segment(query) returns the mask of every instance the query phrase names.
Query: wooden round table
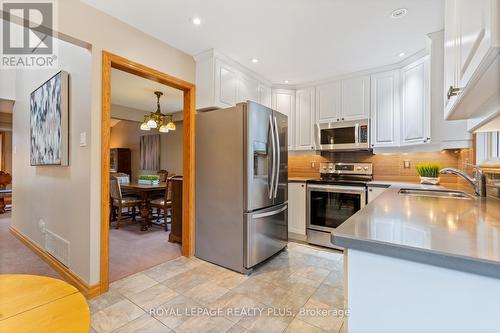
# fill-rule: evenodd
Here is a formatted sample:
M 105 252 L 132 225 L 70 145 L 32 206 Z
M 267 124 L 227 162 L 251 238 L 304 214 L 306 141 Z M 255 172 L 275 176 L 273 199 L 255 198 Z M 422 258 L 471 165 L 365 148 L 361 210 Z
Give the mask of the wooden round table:
M 42 333 L 47 332 L 54 333 L 58 332 L 65 333 L 70 332 L 74 333 L 83 332 L 88 333 L 90 328 L 90 313 L 86 299 L 75 287 L 63 281 L 43 276 L 15 274 L 2 274 L 0 278 L 0 332 L 35 332 Z

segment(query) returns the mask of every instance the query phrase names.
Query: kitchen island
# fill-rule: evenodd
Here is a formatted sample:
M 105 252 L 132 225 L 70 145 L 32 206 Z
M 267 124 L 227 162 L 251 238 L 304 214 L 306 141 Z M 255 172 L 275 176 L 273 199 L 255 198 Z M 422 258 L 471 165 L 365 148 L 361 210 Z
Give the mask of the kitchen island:
M 364 208 L 338 227 L 331 238 L 334 244 L 345 248 L 346 306 L 351 311 L 346 325 L 349 332 L 490 332 L 500 330 L 500 237 L 500 200 L 488 197 L 484 198 L 471 196 L 464 198 L 434 197 L 399 193 L 401 189 L 412 187 L 399 184 L 390 187 Z

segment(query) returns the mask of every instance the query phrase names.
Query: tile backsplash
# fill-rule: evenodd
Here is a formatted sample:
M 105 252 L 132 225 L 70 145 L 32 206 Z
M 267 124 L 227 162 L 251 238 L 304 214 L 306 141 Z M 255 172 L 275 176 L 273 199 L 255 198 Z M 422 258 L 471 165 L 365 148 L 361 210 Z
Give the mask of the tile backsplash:
M 458 149 L 456 150 L 446 150 L 435 152 L 403 153 L 387 154 L 379 154 L 375 155 L 368 152 L 324 152 L 320 155 L 308 156 L 289 156 L 289 177 L 319 177 L 319 163 L 324 162 L 368 162 L 373 164 L 374 180 L 381 180 L 419 182 L 419 177 L 415 169 L 415 165 L 420 162 L 436 162 L 442 164 L 443 167 L 453 167 L 471 172 L 471 168 L 466 168 L 466 163 L 473 163 L 471 149 Z M 452 175 L 441 175 L 441 182 L 446 183 L 456 183 L 458 178 Z M 405 168 L 405 160 L 407 165 L 410 168 Z

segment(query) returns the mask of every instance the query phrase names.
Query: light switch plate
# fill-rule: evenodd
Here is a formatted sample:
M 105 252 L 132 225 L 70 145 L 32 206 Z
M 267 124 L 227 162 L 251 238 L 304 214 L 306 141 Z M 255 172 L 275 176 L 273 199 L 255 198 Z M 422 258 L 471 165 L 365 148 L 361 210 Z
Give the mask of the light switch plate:
M 404 168 L 410 168 L 410 160 L 404 160 Z
M 81 132 L 80 135 L 80 146 L 83 147 L 87 146 L 86 137 L 86 132 Z

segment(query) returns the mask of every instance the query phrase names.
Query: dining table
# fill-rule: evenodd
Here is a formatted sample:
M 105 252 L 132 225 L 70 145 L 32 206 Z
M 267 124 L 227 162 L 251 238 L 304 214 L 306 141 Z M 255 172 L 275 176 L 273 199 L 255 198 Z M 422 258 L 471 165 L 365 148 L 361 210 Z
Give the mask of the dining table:
M 125 192 L 130 193 L 136 195 L 141 198 L 142 201 L 140 209 L 141 221 L 141 231 L 147 231 L 148 227 L 152 225 L 152 210 L 150 205 L 150 201 L 156 196 L 157 197 L 162 194 L 164 195 L 166 188 L 166 182 L 161 182 L 155 185 L 144 184 L 140 184 L 137 182 L 131 182 L 129 183 L 124 183 L 120 184 L 121 189 Z

